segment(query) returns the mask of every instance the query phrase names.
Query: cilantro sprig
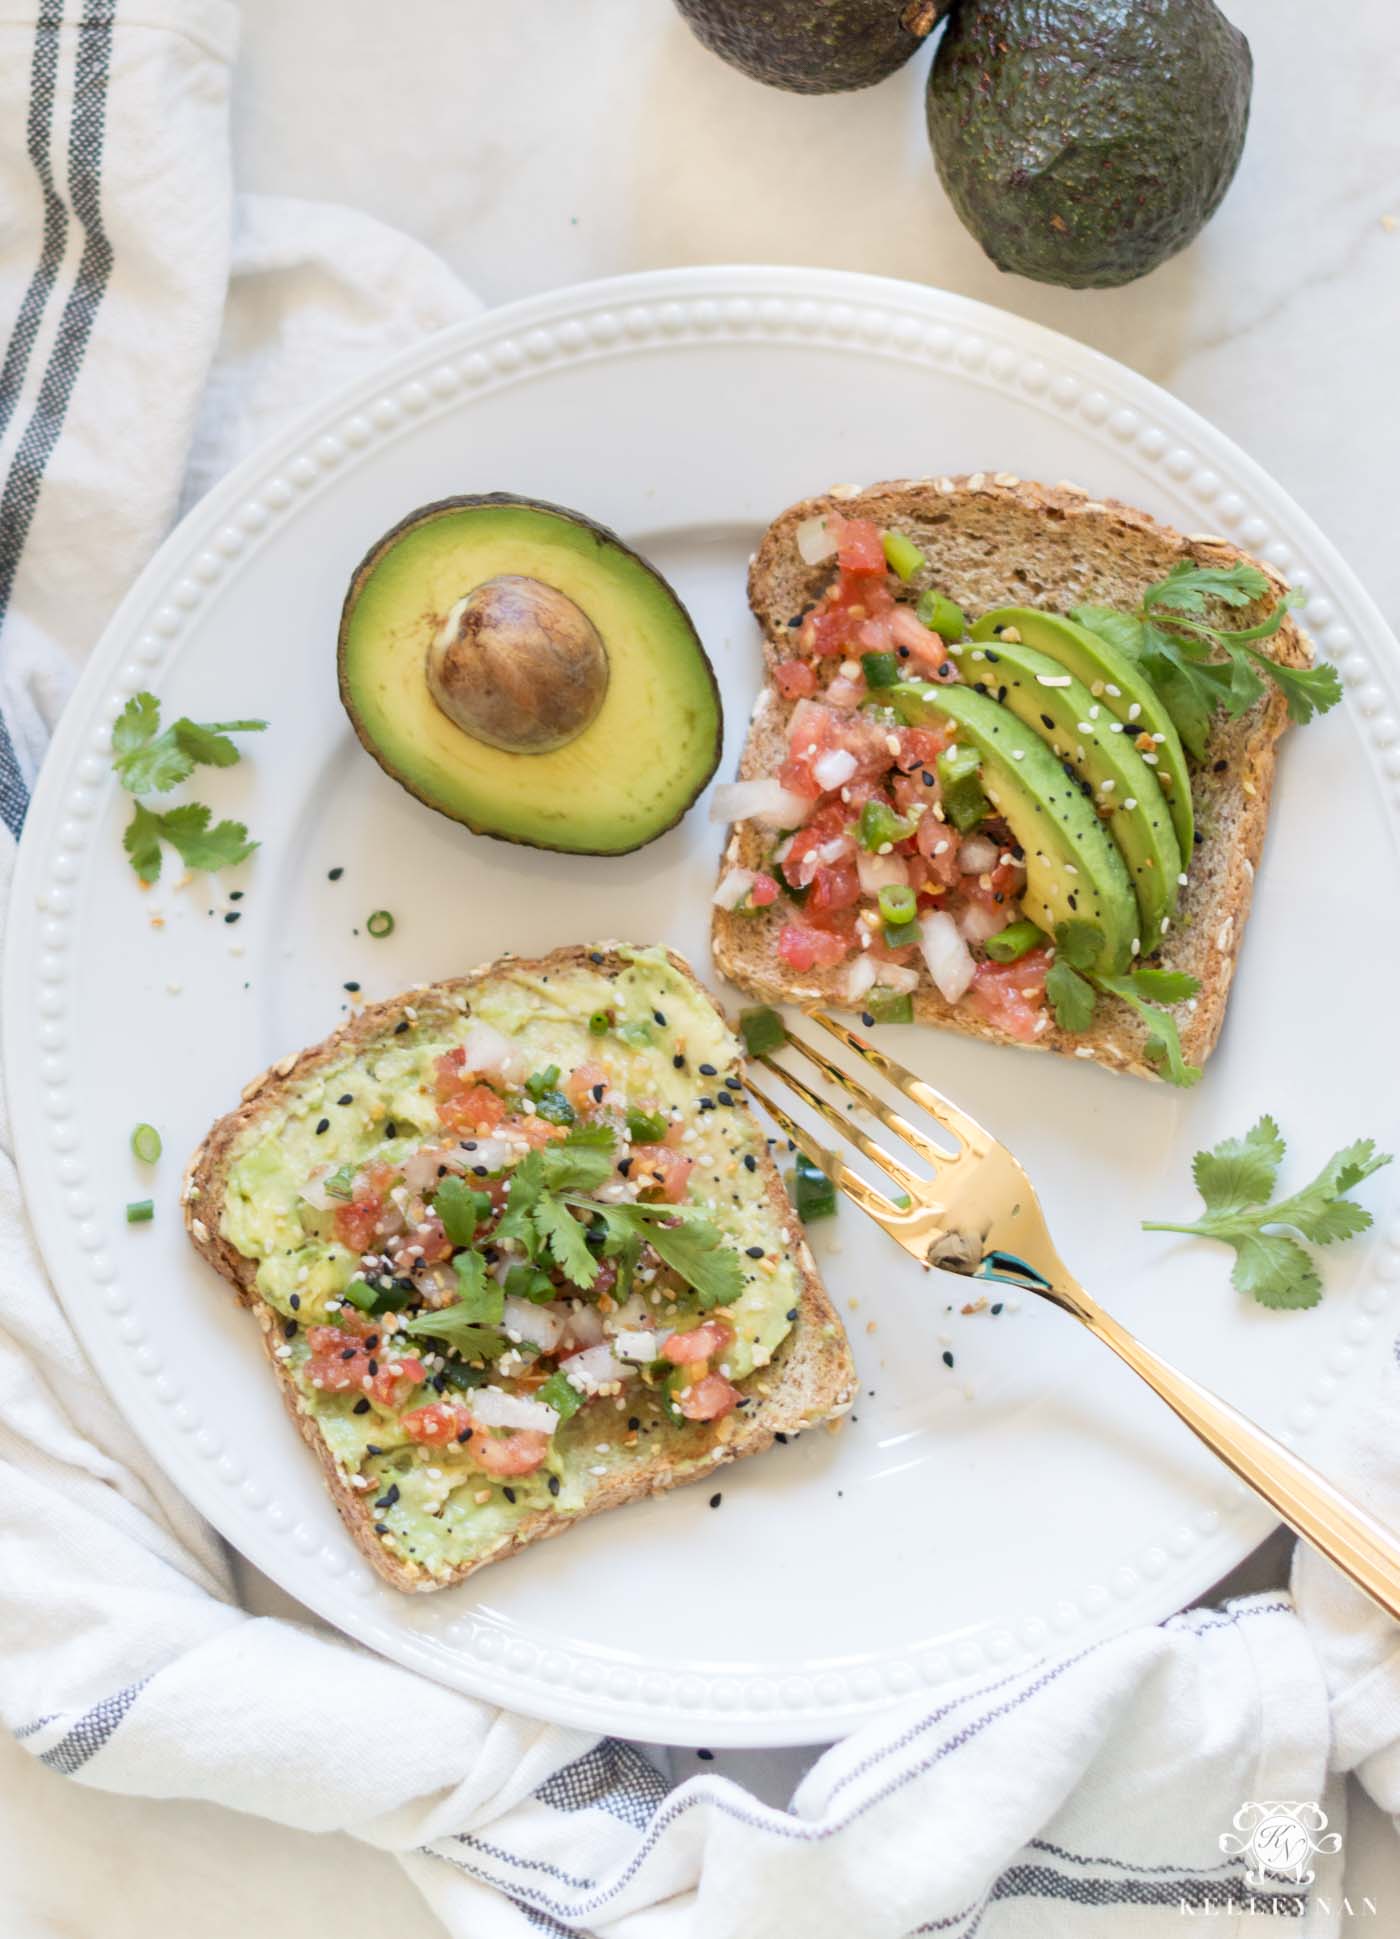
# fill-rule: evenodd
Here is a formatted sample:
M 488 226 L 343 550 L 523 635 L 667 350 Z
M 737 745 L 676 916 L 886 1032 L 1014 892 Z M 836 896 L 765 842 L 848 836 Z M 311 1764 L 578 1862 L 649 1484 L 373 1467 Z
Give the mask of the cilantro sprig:
M 134 796 L 167 793 L 189 777 L 197 766 L 227 767 L 237 763 L 241 753 L 229 735 L 264 730 L 268 723 L 257 719 L 200 723 L 183 716 L 161 731 L 159 701 L 145 690 L 132 697 L 114 724 L 112 734 L 113 768 L 123 788 Z M 140 880 L 150 885 L 160 877 L 164 842 L 172 845 L 188 868 L 214 871 L 240 863 L 257 847 L 243 823 L 229 819 L 214 823 L 209 809 L 201 803 L 186 803 L 161 812 L 137 801 L 122 842 Z
M 1045 989 L 1060 1028 L 1075 1035 L 1090 1028 L 1100 992 L 1120 998 L 1137 1013 L 1147 1027 L 1146 1053 L 1168 1082 L 1187 1089 L 1200 1079 L 1200 1067 L 1186 1063 L 1176 1022 L 1168 1008 L 1196 996 L 1201 985 L 1188 973 L 1145 966 L 1118 975 L 1096 972 L 1092 967 L 1103 947 L 1103 934 L 1094 923 L 1078 920 L 1062 923 L 1055 929 L 1056 957 L 1046 976 Z
M 1289 592 L 1255 626 L 1233 629 L 1215 624 L 1206 617 L 1211 601 L 1239 610 L 1268 596 L 1272 582 L 1256 567 L 1241 561 L 1230 567 L 1200 567 L 1184 561 L 1144 593 L 1138 610 L 1131 614 L 1096 606 L 1080 606 L 1070 616 L 1140 663 L 1159 692 L 1188 752 L 1198 761 L 1203 760 L 1213 717 L 1221 705 L 1232 718 L 1244 712 L 1265 694 L 1270 682 L 1285 695 L 1291 720 L 1301 725 L 1338 703 L 1342 688 L 1336 669 L 1325 661 L 1302 669 L 1277 662 L 1259 644 L 1277 633 L 1288 611 L 1301 602 L 1299 596 Z
M 1346 1195 L 1393 1158 L 1377 1151 L 1371 1138 L 1358 1140 L 1335 1153 L 1312 1181 L 1291 1196 L 1269 1203 L 1287 1147 L 1274 1119 L 1266 1114 L 1241 1138 L 1229 1138 L 1195 1156 L 1192 1175 L 1207 1211 L 1193 1223 L 1144 1221 L 1144 1231 L 1175 1232 L 1219 1240 L 1236 1250 L 1230 1277 L 1237 1290 L 1274 1309 L 1303 1309 L 1317 1304 L 1323 1289 L 1315 1265 L 1300 1239 L 1320 1247 L 1356 1236 L 1372 1225 L 1372 1214 Z
M 606 1231 L 604 1256 L 634 1258 L 645 1241 L 692 1289 L 702 1310 L 732 1304 L 743 1292 L 744 1276 L 740 1260 L 713 1225 L 687 1210 L 674 1205 L 631 1203 L 611 1206 L 569 1194 L 567 1204 L 602 1217 Z

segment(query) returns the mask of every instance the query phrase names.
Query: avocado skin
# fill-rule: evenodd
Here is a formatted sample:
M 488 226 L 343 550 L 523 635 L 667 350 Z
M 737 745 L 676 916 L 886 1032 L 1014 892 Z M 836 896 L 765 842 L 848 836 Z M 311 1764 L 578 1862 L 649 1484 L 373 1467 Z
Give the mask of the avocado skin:
M 346 667 L 349 628 L 361 589 L 383 556 L 401 536 L 424 521 L 452 511 L 494 507 L 533 510 L 569 521 L 590 533 L 597 545 L 626 555 L 663 588 L 686 624 L 715 709 L 715 736 L 690 794 L 667 824 L 655 828 L 636 842 L 598 852 L 625 854 L 646 846 L 679 824 L 712 779 L 723 751 L 723 712 L 717 677 L 689 613 L 661 573 L 609 528 L 579 512 L 543 499 L 500 492 L 484 494 L 464 494 L 430 502 L 413 510 L 373 544 L 353 572 L 343 605 L 337 639 L 337 681 L 341 700 L 357 739 L 382 769 L 425 806 L 468 828 L 472 833 L 515 844 L 570 853 L 590 852 L 519 835 L 459 815 L 417 785 L 414 777 L 389 761 L 364 727 Z
M 814 94 L 853 90 L 875 84 L 894 72 L 916 51 L 948 0 L 761 0 L 675 0 L 679 10 L 703 45 L 755 80 L 794 92 Z
M 1222 201 L 1240 160 L 1249 114 L 1253 62 L 1248 41 L 1208 0 L 958 0 L 932 66 L 926 100 L 929 136 L 942 182 L 961 219 L 998 268 L 1044 282 L 1072 287 L 1111 287 L 1141 277 L 1191 242 Z

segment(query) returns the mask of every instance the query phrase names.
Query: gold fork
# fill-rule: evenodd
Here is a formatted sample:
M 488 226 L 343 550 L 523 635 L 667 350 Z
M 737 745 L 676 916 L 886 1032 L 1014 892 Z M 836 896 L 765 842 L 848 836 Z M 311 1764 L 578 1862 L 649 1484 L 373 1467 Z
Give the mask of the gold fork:
M 1140 1376 L 1179 1418 L 1298 1534 L 1310 1542 L 1391 1616 L 1400 1618 L 1400 1538 L 1344 1496 L 1317 1471 L 1240 1413 L 1150 1351 L 1087 1295 L 1057 1255 L 1031 1181 L 1012 1154 L 966 1113 L 869 1042 L 820 1010 L 807 1015 L 929 1115 L 957 1145 L 951 1150 L 935 1142 L 814 1045 L 789 1032 L 787 1043 L 864 1111 L 877 1118 L 935 1172 L 932 1181 L 923 1178 L 797 1075 L 766 1054 L 755 1060 L 892 1178 L 903 1202 L 877 1191 L 750 1079 L 747 1090 L 807 1158 L 921 1264 L 1035 1293 L 1074 1317 Z

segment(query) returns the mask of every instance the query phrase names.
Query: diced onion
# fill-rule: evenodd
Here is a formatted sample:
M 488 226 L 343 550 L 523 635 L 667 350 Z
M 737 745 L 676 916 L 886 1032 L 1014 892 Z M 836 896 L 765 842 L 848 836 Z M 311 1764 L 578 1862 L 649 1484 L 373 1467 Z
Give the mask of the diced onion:
M 906 858 L 897 854 L 879 855 L 860 850 L 857 855 L 857 869 L 862 893 L 875 896 L 881 887 L 908 884 L 908 871 Z
M 1001 852 L 995 843 L 984 837 L 974 835 L 963 839 L 959 851 L 959 865 L 963 872 L 969 874 L 980 874 L 995 869 Z
M 555 1409 L 540 1401 L 523 1396 L 509 1394 L 498 1388 L 486 1386 L 472 1392 L 469 1405 L 474 1420 L 478 1426 L 529 1430 L 551 1435 L 559 1423 L 559 1416 Z
M 985 904 L 971 903 L 963 911 L 958 919 L 959 931 L 969 943 L 982 943 L 1008 925 L 1005 912 L 999 908 L 988 908 Z
M 458 1162 L 471 1172 L 483 1167 L 487 1173 L 500 1171 L 521 1157 L 521 1147 L 507 1140 L 493 1135 L 462 1139 L 458 1149 Z
M 425 1145 L 411 1155 L 405 1162 L 403 1170 L 404 1183 L 410 1192 L 422 1195 L 430 1193 L 438 1185 L 441 1166 L 460 1172 L 468 1162 L 468 1155 L 458 1147 L 448 1146 L 440 1149 L 431 1145 Z
M 830 529 L 826 515 L 822 514 L 801 521 L 797 527 L 794 536 L 796 547 L 804 563 L 808 565 L 816 565 L 835 555 L 839 544 Z
M 880 966 L 874 957 L 867 952 L 863 952 L 852 961 L 846 969 L 844 994 L 847 1001 L 855 1004 L 860 1002 L 877 980 L 877 973 Z
M 590 1348 L 602 1342 L 604 1338 L 603 1320 L 596 1306 L 575 1300 L 570 1306 L 565 1329 L 565 1343 L 576 1348 Z
M 464 1038 L 465 1070 L 470 1073 L 491 1076 L 498 1075 L 510 1081 L 522 1081 L 529 1073 L 528 1062 L 519 1049 L 499 1031 L 489 1024 L 473 1021 Z
M 572 1356 L 562 1363 L 562 1370 L 571 1383 L 586 1392 L 595 1392 L 602 1388 L 627 1379 L 627 1370 L 616 1357 L 611 1347 L 605 1344 L 599 1344 Z
M 317 1171 L 301 1188 L 300 1197 L 318 1211 L 325 1213 L 344 1200 L 336 1198 L 326 1192 L 324 1180 L 330 1173 L 330 1167 L 323 1165 Z
M 565 1316 L 546 1305 L 541 1305 L 510 1295 L 504 1300 L 503 1325 L 507 1331 L 547 1352 L 552 1352 L 557 1346 L 564 1332 Z
M 659 1355 L 663 1344 L 670 1336 L 670 1331 L 655 1331 L 648 1329 L 620 1332 L 613 1339 L 613 1350 L 622 1361 L 645 1363 L 655 1360 Z
M 825 792 L 841 788 L 855 773 L 858 765 L 855 755 L 845 749 L 837 748 L 824 753 L 813 763 L 812 774 Z
M 897 993 L 913 993 L 919 986 L 919 973 L 915 968 L 884 962 L 877 962 L 876 983 Z
M 754 871 L 735 868 L 727 871 L 720 881 L 712 899 L 715 906 L 723 910 L 731 911 L 739 905 L 752 887 L 755 879 Z
M 605 1318 L 603 1323 L 606 1330 L 613 1334 L 652 1328 L 654 1323 L 654 1314 L 644 1294 L 635 1291 L 627 1301 L 613 1309 Z
M 953 1003 L 959 1000 L 972 983 L 975 965 L 966 943 L 950 915 L 943 911 L 934 911 L 921 918 L 919 926 L 922 952 L 932 981 L 946 1000 Z
M 800 826 L 807 820 L 813 804 L 808 798 L 786 790 L 774 776 L 722 785 L 715 789 L 710 810 L 711 819 L 720 822 L 739 822 L 752 820 L 773 828 L 791 829 Z

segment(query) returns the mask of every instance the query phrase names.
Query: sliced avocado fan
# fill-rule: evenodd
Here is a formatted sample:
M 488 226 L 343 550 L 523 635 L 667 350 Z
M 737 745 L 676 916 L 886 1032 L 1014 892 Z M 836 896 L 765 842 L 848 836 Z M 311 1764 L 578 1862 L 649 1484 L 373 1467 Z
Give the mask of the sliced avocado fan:
M 1025 914 L 1050 936 L 1059 924 L 1077 920 L 1095 925 L 1104 937 L 1100 955 L 1090 968 L 1109 975 L 1120 972 L 1129 965 L 1141 918 L 1124 858 L 1080 788 L 1042 738 L 1000 702 L 963 684 L 937 685 L 910 682 L 888 689 L 887 700 L 906 725 L 924 725 L 947 720 L 981 756 L 981 784 L 990 803 L 1006 822 L 1023 854 L 1028 879 L 1020 900 Z
M 968 683 L 1005 706 L 1047 743 L 1053 755 L 1079 777 L 1087 800 L 1112 835 L 1130 872 L 1141 918 L 1139 940 L 1150 953 L 1168 926 L 1176 907 L 1183 862 L 1165 797 L 1151 768 L 1121 721 L 1057 660 L 1021 642 L 1007 641 L 1003 634 L 995 642 L 953 644 L 949 650 Z

